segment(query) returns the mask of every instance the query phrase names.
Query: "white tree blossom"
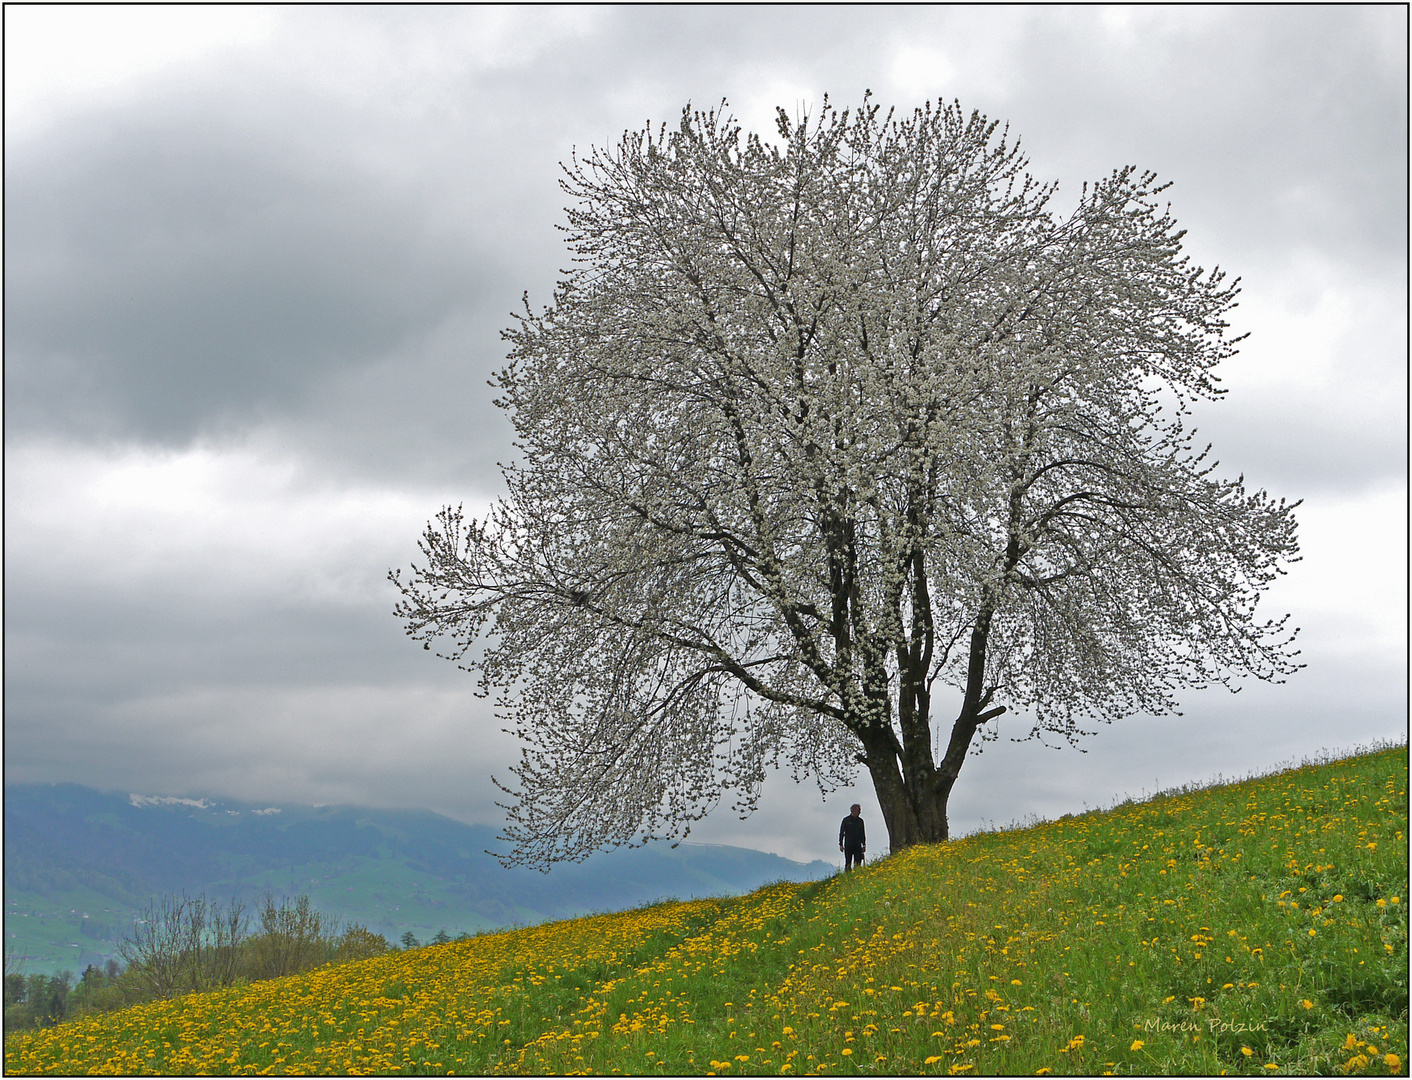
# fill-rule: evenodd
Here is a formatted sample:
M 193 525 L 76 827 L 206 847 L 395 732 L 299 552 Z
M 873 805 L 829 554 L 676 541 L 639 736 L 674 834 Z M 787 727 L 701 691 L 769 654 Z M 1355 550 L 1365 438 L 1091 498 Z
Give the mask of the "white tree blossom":
M 1006 130 L 958 105 L 885 116 L 866 97 L 861 108 L 792 121 L 780 109 L 778 145 L 745 133 L 721 111 L 684 111 L 677 130 L 647 128 L 564 166 L 574 262 L 547 309 L 526 311 L 505 335 L 513 350 L 495 385 L 518 434 L 521 462 L 503 469 L 508 490 L 482 521 L 447 507 L 427 530 L 397 609 L 411 635 L 464 664 L 484 637 L 474 668 L 524 747 L 509 812 L 510 861 L 544 866 L 603 847 L 683 834 L 728 792 L 748 812 L 767 768 L 784 764 L 830 789 L 867 765 L 894 849 L 946 839 L 948 795 L 979 730 L 1008 708 L 1033 718 L 1032 735 L 1080 736 L 1084 720 L 1173 711 L 1178 690 L 1249 677 L 1276 681 L 1298 667 L 1286 620 L 1258 621 L 1258 596 L 1297 554 L 1293 506 L 1219 477 L 1184 425 L 1192 401 L 1220 397 L 1215 367 L 1236 352 L 1225 318 L 1236 302 L 1237 284 L 1190 264 L 1154 177 L 1126 167 L 1084 189 L 1073 213 L 1058 216 Z

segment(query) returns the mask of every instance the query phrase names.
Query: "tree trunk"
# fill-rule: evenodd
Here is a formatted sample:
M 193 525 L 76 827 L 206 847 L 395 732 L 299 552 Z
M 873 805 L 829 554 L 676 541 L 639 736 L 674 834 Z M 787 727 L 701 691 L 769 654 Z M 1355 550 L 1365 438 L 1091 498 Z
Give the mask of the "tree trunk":
M 861 759 L 868 767 L 888 832 L 892 852 L 920 843 L 939 843 L 949 839 L 948 800 L 977 728 L 1006 711 L 1002 705 L 986 710 L 994 691 L 984 688 L 985 655 L 992 610 L 987 604 L 978 615 L 971 634 L 967 686 L 960 714 L 954 723 L 945 754 L 939 764 L 933 766 L 929 742 L 930 727 L 924 715 L 919 723 L 903 723 L 903 737 L 907 748 L 900 747 L 890 727 L 870 726 L 861 737 L 865 751 Z
M 918 843 L 938 843 L 949 839 L 947 805 L 955 776 L 946 777 L 941 770 L 927 770 L 929 775 L 908 781 L 898 767 L 896 754 L 891 747 L 875 749 L 871 748 L 865 758 L 889 835 L 890 849 L 895 852 Z
M 928 842 L 934 838 L 924 835 L 921 816 L 916 812 L 913 795 L 899 766 L 895 746 L 889 732 L 881 732 L 872 728 L 864 739 L 865 753 L 861 758 L 868 767 L 888 832 L 891 851 L 897 851 L 917 843 Z

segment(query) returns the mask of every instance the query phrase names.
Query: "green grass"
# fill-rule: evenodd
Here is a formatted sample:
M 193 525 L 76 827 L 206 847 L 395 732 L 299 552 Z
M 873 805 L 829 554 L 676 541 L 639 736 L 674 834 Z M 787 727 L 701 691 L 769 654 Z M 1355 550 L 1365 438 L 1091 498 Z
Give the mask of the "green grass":
M 9 890 L 6 895 L 4 927 L 6 952 L 25 957 L 25 971 L 47 973 L 56 969 L 80 971 L 86 963 L 101 961 L 114 953 L 113 936 L 126 930 L 131 923 L 132 911 L 111 898 L 81 886 L 45 896 L 20 890 Z M 80 931 L 85 913 L 89 916 L 89 934 Z
M 533 1073 L 882 1074 L 1405 1074 L 1408 1068 L 1407 750 L 1397 747 L 1233 784 L 1188 791 L 1055 822 L 907 850 L 853 874 L 810 884 L 777 884 L 744 897 L 669 904 L 509 931 L 86 1020 L 5 1042 L 5 1071 Z

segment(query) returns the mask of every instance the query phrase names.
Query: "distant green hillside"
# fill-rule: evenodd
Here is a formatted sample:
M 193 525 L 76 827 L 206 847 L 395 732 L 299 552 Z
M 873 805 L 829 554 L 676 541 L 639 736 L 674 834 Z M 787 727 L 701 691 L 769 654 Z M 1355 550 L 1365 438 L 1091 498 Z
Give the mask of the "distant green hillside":
M 814 883 L 770 885 L 746 897 L 667 904 L 493 934 L 91 1017 L 5 1039 L 5 1073 L 376 1074 L 1035 1075 L 1406 1075 L 1408 1058 L 1407 751 L 1404 747 L 1011 831 L 909 849 L 860 871 Z
M 772 880 L 811 880 L 831 872 L 828 863 L 802 864 L 762 852 L 726 846 L 685 844 L 602 853 L 579 865 L 557 867 L 547 875 L 527 869 L 505 870 L 485 850 L 499 847 L 493 831 L 429 813 L 336 807 L 261 807 L 225 801 L 198 805 L 146 801 L 71 785 L 6 785 L 4 792 L 4 905 L 6 949 L 27 952 L 30 971 L 79 970 L 108 958 L 140 905 L 164 892 L 204 892 L 219 899 L 308 894 L 320 912 L 364 924 L 396 941 L 407 929 L 425 941 L 443 927 L 450 935 L 638 905 L 660 899 L 739 894 Z

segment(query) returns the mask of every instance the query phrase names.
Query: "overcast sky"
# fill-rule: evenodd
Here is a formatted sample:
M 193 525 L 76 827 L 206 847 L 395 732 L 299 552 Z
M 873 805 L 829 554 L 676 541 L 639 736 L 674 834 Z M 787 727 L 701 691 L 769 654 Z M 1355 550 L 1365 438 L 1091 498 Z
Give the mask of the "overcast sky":
M 1030 728 L 1025 717 L 1001 719 L 998 739 L 966 764 L 952 798 L 952 830 L 1058 814 L 1216 775 L 1239 776 L 1320 751 L 1404 736 L 1407 712 L 1407 11 L 1405 7 L 957 8 L 910 7 L 492 8 L 6 7 L 5 18 L 5 778 L 161 794 L 429 808 L 472 822 L 501 823 L 490 781 L 516 754 L 468 677 L 404 638 L 385 573 L 412 560 L 421 528 L 448 501 L 481 507 L 498 494 L 511 436 L 486 387 L 522 292 L 544 304 L 564 263 L 558 161 L 640 125 L 725 99 L 747 127 L 769 132 L 774 111 L 875 98 L 906 109 L 942 97 L 1011 124 L 1040 179 L 1060 181 L 1059 205 L 1070 205 L 1081 184 L 1131 163 L 1175 182 L 1169 196 L 1193 257 L 1244 279 L 1235 329 L 1252 335 L 1222 373 L 1230 395 L 1198 417 L 1225 470 L 1302 505 L 1302 559 L 1265 602 L 1301 626 L 1306 669 L 1283 685 L 1190 694 L 1184 718 L 1129 718 L 1100 729 L 1081 752 L 1008 742 Z M 857 787 L 830 797 L 772 779 L 759 814 L 743 823 L 724 807 L 692 836 L 800 857 L 833 856 L 838 817 L 857 799 L 879 848 L 886 832 L 863 773 Z

